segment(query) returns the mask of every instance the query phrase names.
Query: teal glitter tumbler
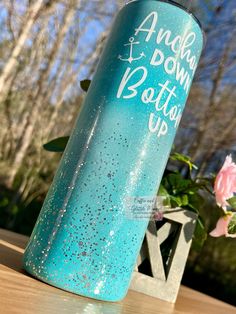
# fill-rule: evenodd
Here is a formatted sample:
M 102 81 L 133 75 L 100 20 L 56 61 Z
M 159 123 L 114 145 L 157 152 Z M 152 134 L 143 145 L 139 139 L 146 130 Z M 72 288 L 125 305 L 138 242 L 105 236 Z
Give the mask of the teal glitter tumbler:
M 170 1 L 138 0 L 129 3 L 118 13 L 81 111 L 76 123 L 54 179 L 46 198 L 24 255 L 23 265 L 25 270 L 37 278 L 54 286 L 85 296 L 108 301 L 117 301 L 123 298 L 127 292 L 136 260 L 141 246 L 158 189 L 180 119 L 203 46 L 203 36 L 201 28 L 196 18 L 182 7 Z M 147 211 L 145 217 L 137 217 L 137 208 L 141 200 Z

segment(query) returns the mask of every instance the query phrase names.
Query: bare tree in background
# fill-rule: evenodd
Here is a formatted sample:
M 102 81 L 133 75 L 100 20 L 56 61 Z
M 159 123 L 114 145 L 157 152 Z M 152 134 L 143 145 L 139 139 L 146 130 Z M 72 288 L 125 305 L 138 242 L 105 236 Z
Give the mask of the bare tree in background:
M 25 43 L 29 36 L 29 34 L 36 20 L 38 15 L 44 4 L 44 0 L 38 0 L 31 5 L 28 9 L 25 15 L 24 20 L 21 27 L 20 34 L 18 38 L 15 43 L 14 47 L 9 58 L 3 68 L 0 78 L 0 102 L 4 101 L 8 94 L 11 87 L 11 83 L 14 77 L 17 67 L 19 60 L 18 60 L 23 48 Z
M 5 1 L 0 4 L 1 8 L 6 11 L 6 19 L 2 18 L 0 22 L 6 30 L 4 34 L 6 39 L 4 45 L 6 50 L 2 51 L 0 41 L 0 116 L 2 123 L 0 127 L 2 136 L 0 140 L 0 176 L 9 187 L 13 186 L 17 175 L 21 177 L 16 186 L 21 195 L 27 187 L 37 185 L 37 173 L 48 169 L 48 158 L 55 158 L 49 154 L 42 152 L 42 145 L 55 130 L 69 130 L 81 103 L 79 80 L 91 75 L 94 66 L 101 51 L 104 34 L 111 24 L 111 20 L 119 5 L 118 1 L 111 4 L 106 0 L 101 0 L 91 3 L 77 0 L 39 1 L 23 2 L 20 10 L 16 1 L 12 0 L 11 2 Z M 66 109 L 66 120 L 63 113 Z
M 234 150 L 236 131 L 235 116 L 236 112 L 235 95 L 236 79 L 235 75 L 236 71 L 236 44 L 235 40 L 236 18 L 235 12 L 236 6 L 232 1 L 221 1 L 221 6 L 216 6 L 213 1 L 206 1 L 199 15 L 203 17 L 206 15 L 205 27 L 207 42 L 196 76 L 195 82 L 192 87 L 187 106 L 181 125 L 182 129 L 179 134 L 177 149 L 186 153 L 198 164 L 199 168 L 198 174 L 201 175 L 208 169 L 208 165 L 218 164 L 215 158 L 215 154 L 218 150 L 226 153 L 230 149 Z M 200 4 L 198 4 L 198 9 L 201 9 Z M 182 138 L 185 132 L 186 138 Z M 191 142 L 188 141 L 191 136 Z

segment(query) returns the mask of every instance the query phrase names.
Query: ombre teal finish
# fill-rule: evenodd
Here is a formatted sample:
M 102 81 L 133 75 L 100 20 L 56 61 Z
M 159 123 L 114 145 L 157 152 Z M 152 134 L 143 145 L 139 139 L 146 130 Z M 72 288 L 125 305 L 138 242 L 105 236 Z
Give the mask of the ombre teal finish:
M 23 263 L 25 270 L 34 276 L 50 284 L 81 295 L 108 301 L 117 301 L 125 296 L 130 282 L 133 269 L 140 249 L 151 212 L 151 206 L 146 204 L 147 199 L 153 204 L 180 119 L 202 48 L 203 40 L 201 29 L 195 19 L 183 9 L 172 4 L 153 0 L 132 1 L 120 11 L 116 19 L 88 93 L 55 177 L 44 203 L 25 253 Z M 136 206 L 136 200 L 142 200 L 147 210 L 146 216 L 142 218 L 132 216 L 130 202 Z

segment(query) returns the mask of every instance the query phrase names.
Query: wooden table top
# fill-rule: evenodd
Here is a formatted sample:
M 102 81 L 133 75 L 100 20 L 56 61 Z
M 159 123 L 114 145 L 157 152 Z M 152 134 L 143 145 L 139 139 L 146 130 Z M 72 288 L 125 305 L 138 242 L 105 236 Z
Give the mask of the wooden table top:
M 103 302 L 79 296 L 56 288 L 34 279 L 25 273 L 21 268 L 21 261 L 25 246 L 28 240 L 25 236 L 1 229 L 0 230 L 0 313 L 3 314 L 9 313 L 32 314 L 44 313 L 57 314 L 65 313 L 72 314 L 118 314 L 123 313 L 132 314 L 159 314 L 178 314 L 182 313 L 189 314 L 232 314 L 236 314 L 236 308 L 232 306 L 198 292 L 183 286 L 182 285 L 175 305 L 145 295 L 131 290 L 123 301 L 115 303 Z

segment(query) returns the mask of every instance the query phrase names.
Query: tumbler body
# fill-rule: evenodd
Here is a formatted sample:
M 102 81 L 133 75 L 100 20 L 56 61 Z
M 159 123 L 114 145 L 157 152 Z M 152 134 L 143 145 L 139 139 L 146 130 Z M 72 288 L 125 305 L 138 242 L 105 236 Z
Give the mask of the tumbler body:
M 169 155 L 173 141 L 183 110 L 195 70 L 202 50 L 203 40 L 201 28 L 195 18 L 182 8 L 171 3 L 153 0 L 138 0 L 128 4 L 118 13 L 79 116 L 73 129 L 72 133 L 26 249 L 23 262 L 25 270 L 41 280 L 58 287 L 78 294 L 102 300 L 115 301 L 122 299 L 126 294 L 137 257 L 144 237 L 152 207 Z M 142 201 L 147 210 L 146 217 L 132 217 L 132 211 L 135 207 L 135 202 Z

